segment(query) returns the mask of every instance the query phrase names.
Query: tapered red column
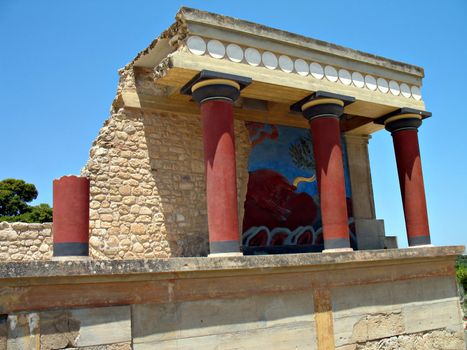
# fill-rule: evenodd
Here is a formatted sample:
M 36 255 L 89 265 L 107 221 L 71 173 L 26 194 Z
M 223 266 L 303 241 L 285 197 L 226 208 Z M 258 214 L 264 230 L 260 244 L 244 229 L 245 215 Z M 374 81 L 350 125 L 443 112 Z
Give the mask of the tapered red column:
M 324 244 L 325 251 L 340 249 L 345 250 L 350 250 L 347 208 L 345 192 L 345 184 L 340 131 L 339 118 L 343 114 L 344 102 L 338 99 L 330 98 L 317 98 L 303 104 L 301 108 L 304 115 L 309 121 L 314 153 L 321 209 Z
M 416 114 L 400 114 L 388 118 L 385 122 L 385 128 L 390 131 L 393 138 L 397 167 L 405 218 L 406 228 L 409 246 L 426 245 L 431 243 L 429 228 L 426 202 L 418 138 L 418 127 L 422 124 L 421 116 Z
M 84 177 L 72 176 L 65 176 L 53 181 L 53 253 L 54 257 L 65 256 L 88 256 L 89 248 L 89 179 Z
M 240 253 L 240 240 L 237 205 L 236 171 L 233 110 L 233 103 L 239 96 L 240 85 L 234 81 L 223 79 L 207 79 L 192 86 L 193 99 L 200 103 L 203 136 L 206 180 L 206 192 L 210 251 L 211 255 L 216 254 Z

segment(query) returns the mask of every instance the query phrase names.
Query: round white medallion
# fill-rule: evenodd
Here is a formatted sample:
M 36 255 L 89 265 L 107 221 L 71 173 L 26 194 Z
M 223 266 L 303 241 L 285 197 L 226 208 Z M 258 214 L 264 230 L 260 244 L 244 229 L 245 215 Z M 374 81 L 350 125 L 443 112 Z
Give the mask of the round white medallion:
M 267 51 L 262 54 L 262 61 L 265 67 L 269 69 L 273 70 L 277 67 L 278 63 L 278 61 L 276 55 L 271 52 Z
M 400 83 L 400 90 L 402 95 L 407 98 L 410 98 L 411 94 L 410 88 L 406 83 L 402 83 L 401 85 Z
M 422 95 L 421 97 L 421 92 L 420 88 L 416 86 L 412 86 L 411 88 L 411 92 L 414 99 L 419 101 L 420 99 L 421 101 Z
M 215 58 L 219 59 L 224 57 L 225 55 L 225 48 L 223 44 L 220 41 L 216 40 L 210 40 L 207 45 L 208 54 L 214 58 Z
M 324 72 L 323 67 L 319 64 L 315 62 L 314 62 L 310 64 L 309 69 L 310 67 L 310 72 L 313 77 L 317 79 L 322 79 L 324 76 Z
M 359 88 L 363 88 L 365 84 L 364 78 L 362 74 L 359 72 L 353 72 L 352 75 L 352 80 L 354 85 Z
M 241 47 L 236 44 L 229 44 L 226 49 L 227 56 L 231 61 L 236 62 L 241 62 L 243 59 L 243 51 Z
M 338 79 L 338 75 L 337 70 L 333 67 L 328 65 L 324 67 L 324 72 L 327 79 L 332 82 L 336 82 Z
M 283 72 L 291 73 L 293 70 L 294 65 L 292 60 L 287 56 L 283 55 L 282 54 L 279 58 L 279 66 Z
M 295 60 L 295 69 L 298 74 L 302 76 L 306 76 L 309 74 L 309 70 L 308 65 L 303 59 L 299 59 Z
M 396 96 L 400 94 L 400 89 L 399 85 L 396 81 L 392 80 L 389 83 L 389 88 L 391 93 Z
M 340 69 L 338 72 L 339 80 L 345 85 L 350 85 L 352 81 L 350 72 L 344 69 Z
M 368 89 L 372 91 L 375 91 L 377 87 L 376 79 L 372 76 L 370 75 L 366 75 L 365 78 L 365 84 Z
M 245 58 L 248 64 L 252 65 L 253 66 L 258 66 L 261 62 L 261 56 L 258 50 L 254 48 L 247 48 L 245 51 Z
M 187 46 L 190 52 L 196 55 L 202 55 L 205 53 L 206 49 L 206 44 L 204 40 L 201 37 L 197 36 L 192 36 L 187 39 Z
M 386 79 L 382 78 L 378 78 L 377 80 L 377 84 L 379 91 L 381 91 L 383 93 L 387 93 L 389 90 L 388 83 Z

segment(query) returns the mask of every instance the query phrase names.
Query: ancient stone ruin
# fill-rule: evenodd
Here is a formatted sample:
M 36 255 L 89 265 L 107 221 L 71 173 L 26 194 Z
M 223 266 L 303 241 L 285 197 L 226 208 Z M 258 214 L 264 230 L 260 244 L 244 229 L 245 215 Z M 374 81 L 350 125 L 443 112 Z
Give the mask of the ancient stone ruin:
M 435 247 L 431 245 L 418 137 L 431 113 L 426 111 L 421 92 L 423 68 L 225 16 L 183 7 L 176 15 L 176 22 L 119 71 L 120 79 L 110 113 L 92 145 L 89 159 L 79 176 L 65 176 L 54 181 L 54 224 L 0 224 L 0 349 L 261 349 L 464 349 L 464 337 L 453 262 L 464 250 L 463 246 Z M 387 133 L 387 142 L 394 142 L 409 248 L 399 250 L 395 237 L 385 236 L 384 221 L 375 217 L 368 144 L 373 132 Z

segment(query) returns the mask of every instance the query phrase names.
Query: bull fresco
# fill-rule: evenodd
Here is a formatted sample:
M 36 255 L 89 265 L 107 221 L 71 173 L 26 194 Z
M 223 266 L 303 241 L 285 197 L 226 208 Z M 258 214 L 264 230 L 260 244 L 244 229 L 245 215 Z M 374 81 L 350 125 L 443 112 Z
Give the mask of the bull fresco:
M 249 177 L 243 224 L 243 234 L 242 238 L 244 247 L 285 247 L 301 246 L 308 247 L 310 251 L 319 251 L 323 249 L 322 227 L 318 189 L 316 180 L 315 167 L 310 132 L 305 129 L 258 123 L 248 122 L 247 127 L 252 147 L 248 165 Z M 351 236 L 351 241 L 355 242 L 352 224 L 351 197 L 347 161 L 344 141 L 343 144 L 344 168 L 349 218 L 349 228 Z

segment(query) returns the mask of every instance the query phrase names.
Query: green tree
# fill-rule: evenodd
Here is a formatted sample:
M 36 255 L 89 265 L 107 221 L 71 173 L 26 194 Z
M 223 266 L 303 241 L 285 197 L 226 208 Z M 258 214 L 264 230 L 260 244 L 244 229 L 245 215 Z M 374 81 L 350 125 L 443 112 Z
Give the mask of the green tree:
M 24 180 L 10 178 L 0 181 L 0 221 L 17 222 L 27 222 L 31 223 L 36 222 L 52 222 L 52 208 L 47 204 L 40 204 L 36 206 L 31 206 L 27 203 L 37 198 L 38 192 L 35 185 L 26 183 Z
M 464 313 L 464 317 L 467 317 L 467 257 L 465 254 L 464 256 L 460 256 L 457 260 L 456 265 L 456 276 L 461 289 L 462 287 L 464 292 L 460 294 L 462 295 L 463 294 L 464 298 L 463 305 Z

